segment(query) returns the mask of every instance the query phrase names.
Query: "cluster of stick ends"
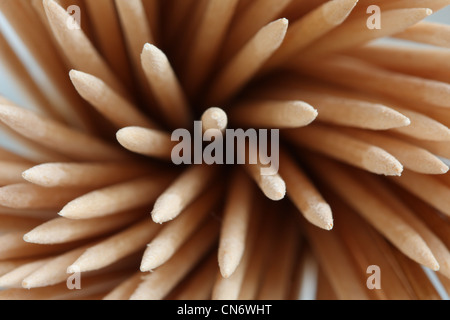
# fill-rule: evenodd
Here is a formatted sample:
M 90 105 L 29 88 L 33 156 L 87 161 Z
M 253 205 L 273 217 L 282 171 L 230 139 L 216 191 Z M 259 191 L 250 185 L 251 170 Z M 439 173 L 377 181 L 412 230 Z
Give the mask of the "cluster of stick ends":
M 47 88 L 34 78 L 4 36 L 0 33 L 0 55 L 36 110 L 18 106 L 5 97 L 0 97 L 0 119 L 3 130 L 21 153 L 0 149 L 0 281 L 1 299 L 298 299 L 312 264 L 317 263 L 317 299 L 437 299 L 441 298 L 421 266 L 434 270 L 444 290 L 449 291 L 450 263 L 450 182 L 443 158 L 450 158 L 450 90 L 449 27 L 421 21 L 432 13 L 450 4 L 450 0 L 202 0 L 17 0 L 0 2 L 0 10 L 45 75 Z M 272 176 L 261 176 L 261 165 L 176 167 L 170 164 L 170 130 L 188 127 L 200 117 L 205 129 L 235 127 L 281 129 L 280 173 Z M 369 43 L 384 36 L 432 45 L 426 48 L 392 46 Z M 382 290 L 369 290 L 366 286 L 367 266 L 378 265 L 382 272 Z M 376 4 L 382 8 L 382 30 L 367 29 L 367 6 Z M 82 29 L 67 29 L 69 14 L 64 8 L 75 4 L 82 10 Z M 81 290 L 68 290 L 66 280 L 73 272 L 81 272 Z

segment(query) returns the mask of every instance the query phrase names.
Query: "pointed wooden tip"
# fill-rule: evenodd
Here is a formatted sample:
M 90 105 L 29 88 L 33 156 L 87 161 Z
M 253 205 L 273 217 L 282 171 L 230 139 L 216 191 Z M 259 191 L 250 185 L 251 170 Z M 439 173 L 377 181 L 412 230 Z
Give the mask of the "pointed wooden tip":
M 65 11 L 60 7 L 58 3 L 53 0 L 43 0 L 43 6 L 48 17 L 51 23 L 56 21 L 59 23 L 63 23 L 64 17 L 62 17 L 61 13 L 65 13 Z
M 155 269 L 159 267 L 160 265 L 157 260 L 157 257 L 148 249 L 151 247 L 147 247 L 147 249 L 144 254 L 141 261 L 140 268 L 141 272 L 151 272 Z
M 167 57 L 164 52 L 154 45 L 146 43 L 143 48 L 141 55 L 141 59 L 142 67 L 146 70 L 155 70 L 164 72 L 164 71 L 170 64 Z
M 201 118 L 203 125 L 203 130 L 206 131 L 212 129 L 219 130 L 223 132 L 227 127 L 228 125 L 228 117 L 226 113 L 223 109 L 216 107 L 211 107 L 204 112 Z
M 67 269 L 67 273 L 73 273 L 80 272 L 81 270 L 80 266 L 76 264 L 74 264 L 70 266 Z
M 401 176 L 404 168 L 402 164 L 394 157 L 388 153 L 381 149 L 377 147 L 372 147 L 366 154 L 362 162 L 366 169 L 373 173 L 388 176 Z
M 8 103 L 0 103 L 0 119 L 5 119 L 3 120 L 10 119 L 13 114 L 15 110 L 19 111 L 19 108 L 13 106 Z
M 227 279 L 231 277 L 235 272 L 239 266 L 242 256 L 238 255 L 234 252 L 234 247 L 230 242 L 230 246 L 221 247 L 219 250 L 218 259 L 220 272 L 223 278 Z
M 426 267 L 434 271 L 438 271 L 440 270 L 440 266 L 438 262 L 431 251 L 427 246 L 426 248 L 429 250 L 422 250 L 422 252 L 417 254 L 416 257 L 417 262 Z
M 28 280 L 29 279 L 24 279 L 22 282 L 22 288 L 27 289 L 32 289 L 34 287 L 33 282 Z
M 137 144 L 134 138 L 140 128 L 134 127 L 127 127 L 121 129 L 117 131 L 116 136 L 117 141 L 119 142 L 121 146 L 133 152 L 138 149 L 139 146 Z
M 78 204 L 83 201 L 79 199 L 81 198 L 78 198 L 66 204 L 60 212 L 58 212 L 58 215 L 65 218 L 74 220 L 83 219 L 83 214 L 81 213 L 85 210 L 82 210 Z
M 286 185 L 284 181 L 280 176 L 276 175 L 272 176 L 261 176 L 261 188 L 266 196 L 270 199 L 274 201 L 278 201 L 283 200 L 286 194 Z
M 302 127 L 310 124 L 315 121 L 318 116 L 318 111 L 314 107 L 307 103 L 302 101 L 289 101 L 285 104 L 284 108 L 280 109 L 280 113 L 284 114 L 289 125 L 294 128 L 298 127 Z
M 152 129 L 137 127 L 127 127 L 119 130 L 116 134 L 117 141 L 126 149 L 133 152 L 151 157 L 160 158 L 166 160 L 171 158 L 172 149 L 175 144 L 171 140 L 171 136 L 164 132 Z
M 87 73 L 72 69 L 69 73 L 69 76 L 73 84 L 77 90 L 77 91 L 88 92 L 92 91 L 92 85 L 96 85 L 97 86 L 104 83 L 100 80 L 100 79 Z
M 33 184 L 45 187 L 56 187 L 58 183 L 54 183 L 60 178 L 61 171 L 55 169 L 53 164 L 47 163 L 48 164 L 43 164 L 35 166 L 26 170 L 22 174 L 23 179 Z
M 154 222 L 160 224 L 171 221 L 179 215 L 182 210 L 181 198 L 175 194 L 165 194 L 160 196 L 155 203 L 154 207 L 151 214 Z
M 279 42 L 277 46 L 279 46 L 284 39 L 285 36 L 288 29 L 289 24 L 289 20 L 285 18 L 281 18 L 267 25 L 267 26 L 260 30 L 261 31 L 265 33 L 267 37 L 273 37 L 271 40 L 278 38 Z
M 330 1 L 324 4 L 322 7 L 323 16 L 327 19 L 327 22 L 331 25 L 336 25 L 336 26 L 341 24 L 345 21 L 352 11 L 357 4 L 359 0 L 336 0 L 334 1 Z
M 28 243 L 44 245 L 50 244 L 54 244 L 55 242 L 51 234 L 46 233 L 44 229 L 43 231 L 39 226 L 27 233 L 23 236 L 23 240 Z
M 316 203 L 309 211 L 311 212 L 306 212 L 305 215 L 309 222 L 319 228 L 327 231 L 331 231 L 334 227 L 334 222 L 332 210 L 328 204 L 324 203 Z
M 157 55 L 162 53 L 164 56 L 164 54 L 159 48 L 152 44 L 148 43 L 146 43 L 143 48 L 142 54 L 149 55 L 147 54 Z

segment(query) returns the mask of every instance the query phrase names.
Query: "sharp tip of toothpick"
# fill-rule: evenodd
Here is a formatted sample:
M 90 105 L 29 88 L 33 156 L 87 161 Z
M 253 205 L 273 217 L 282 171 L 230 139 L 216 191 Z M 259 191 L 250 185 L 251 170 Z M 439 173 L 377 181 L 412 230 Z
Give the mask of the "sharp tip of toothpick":
M 21 175 L 24 180 L 29 181 L 30 177 L 30 173 L 31 167 L 30 169 L 23 171 Z
M 30 281 L 24 280 L 23 280 L 21 284 L 22 288 L 27 289 L 31 289 L 32 287 L 32 283 L 28 282 Z
M 78 76 L 82 73 L 80 71 L 73 69 L 72 68 L 69 72 L 70 79 L 71 78 L 73 78 Z
M 221 271 L 221 274 L 224 279 L 226 279 L 230 278 L 231 274 L 227 273 Z
M 156 46 L 152 44 L 148 43 L 146 43 L 143 47 L 143 49 L 141 55 L 141 59 L 145 58 L 150 59 L 155 59 L 158 61 L 167 59 L 164 52 L 162 51 Z M 147 60 L 143 60 L 143 62 L 145 61 Z
M 5 103 L 0 103 L 0 115 L 6 115 L 10 112 L 12 108 L 15 108 L 9 104 Z
M 140 266 L 140 271 L 143 272 L 154 272 L 152 271 L 156 268 L 151 263 L 143 261 Z
M 43 0 L 43 4 L 44 8 L 51 9 L 49 10 L 54 9 L 57 4 L 54 0 Z
M 329 222 L 325 223 L 322 227 L 324 230 L 329 231 L 333 230 L 334 226 L 334 221 Z
M 70 265 L 67 269 L 67 273 L 75 273 L 80 271 L 80 267 L 78 265 L 74 264 L 72 265 Z
M 58 215 L 65 218 L 72 219 L 76 219 L 76 217 L 72 214 L 65 208 L 62 209 L 62 210 L 58 212 Z
M 435 258 L 433 256 L 433 260 L 431 261 L 430 262 L 428 266 L 427 267 L 436 272 L 440 270 L 441 268 L 439 264 Z
M 157 47 L 149 43 L 146 43 L 143 48 L 144 53 L 146 51 L 151 51 L 156 49 Z
M 408 127 L 412 124 L 411 120 L 407 117 L 399 113 L 397 116 L 396 123 L 395 127 L 392 128 Z M 398 118 L 398 122 L 397 120 Z
M 223 278 L 227 279 L 231 277 L 235 271 L 237 269 L 230 264 L 230 263 L 223 262 L 219 265 L 220 268 L 220 272 Z
M 137 127 L 126 127 L 119 129 L 116 133 L 116 139 L 119 143 L 121 145 L 126 149 L 130 148 L 133 144 L 133 132 L 136 132 Z
M 151 215 L 153 222 L 154 222 L 158 224 L 163 224 L 170 221 L 172 219 L 166 219 L 168 218 L 164 217 L 164 214 L 158 211 L 152 211 Z
M 328 231 L 331 231 L 334 227 L 334 220 L 332 210 L 328 204 L 324 203 L 321 203 L 316 205 L 312 208 L 306 212 L 306 217 L 309 217 L 309 222 L 321 229 Z
M 141 265 L 140 267 L 140 271 L 143 272 L 147 272 L 148 271 L 146 266 L 145 265 Z
M 150 213 L 152 220 L 156 223 L 161 224 L 162 222 L 161 215 L 159 211 L 155 208 L 150 212 L 152 213 Z
M 121 145 L 122 145 L 124 138 L 125 134 L 126 136 L 127 128 L 122 128 L 120 129 L 116 132 L 116 138 Z
M 80 83 L 82 80 L 82 76 L 84 75 L 80 72 L 76 70 L 72 69 L 69 73 L 69 77 L 73 85 L 77 88 Z

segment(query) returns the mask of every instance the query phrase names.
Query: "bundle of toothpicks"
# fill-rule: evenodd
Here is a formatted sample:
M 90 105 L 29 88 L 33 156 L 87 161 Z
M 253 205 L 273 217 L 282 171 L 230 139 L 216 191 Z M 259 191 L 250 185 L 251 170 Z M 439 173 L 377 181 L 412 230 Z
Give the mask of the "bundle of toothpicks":
M 0 299 L 64 300 L 93 299 L 116 300 L 301 300 L 424 300 L 445 299 L 450 293 L 450 179 L 447 173 L 450 147 L 450 26 L 428 22 L 428 16 L 450 5 L 448 0 L 0 0 L 0 60 L 9 73 L 0 75 L 20 92 L 20 99 L 0 89 L 0 289 Z

